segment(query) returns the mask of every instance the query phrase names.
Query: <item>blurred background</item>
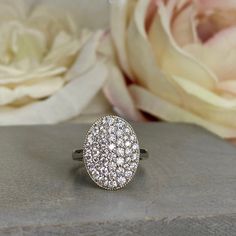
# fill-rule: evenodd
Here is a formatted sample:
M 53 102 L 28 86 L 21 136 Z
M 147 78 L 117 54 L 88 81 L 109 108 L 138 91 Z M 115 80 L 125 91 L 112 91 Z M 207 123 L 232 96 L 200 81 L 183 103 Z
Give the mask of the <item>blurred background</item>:
M 204 0 L 175 0 L 171 1 L 141 0 L 134 1 L 116 0 L 61 0 L 53 1 L 19 0 L 0 0 L 0 125 L 16 125 L 55 124 L 63 122 L 91 122 L 102 115 L 117 114 L 129 120 L 138 121 L 153 121 L 181 122 L 199 125 L 221 137 L 232 139 L 236 137 L 236 126 L 235 122 L 236 112 L 236 71 L 235 67 L 236 55 L 236 1 Z
M 79 28 L 86 27 L 93 29 L 108 27 L 109 23 L 109 9 L 110 1 L 108 0 L 75 0 L 77 1 L 69 0 L 24 0 L 30 4 L 34 3 L 39 4 L 43 4 L 45 3 L 54 7 L 57 6 L 61 7 L 63 9 L 73 13 L 77 20 L 78 20 L 78 24 Z

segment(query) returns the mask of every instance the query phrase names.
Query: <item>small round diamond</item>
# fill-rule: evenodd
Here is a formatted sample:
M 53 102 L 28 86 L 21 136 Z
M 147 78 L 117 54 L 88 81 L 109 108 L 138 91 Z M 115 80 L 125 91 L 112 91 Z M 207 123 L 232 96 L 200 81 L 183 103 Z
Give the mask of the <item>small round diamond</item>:
M 131 159 L 132 161 L 136 161 L 138 159 L 138 155 L 139 154 L 136 153 L 132 154 Z
M 123 147 L 124 146 L 124 142 L 121 138 L 117 140 L 117 144 L 119 147 Z
M 127 156 L 131 154 L 131 149 L 129 148 L 128 147 L 125 151 L 125 153 Z
M 130 141 L 126 141 L 125 144 L 126 147 L 130 147 L 131 146 L 131 142 Z
M 116 179 L 117 175 L 116 172 L 110 172 L 109 174 L 109 178 L 112 179 Z
M 116 130 L 117 129 L 113 126 L 110 126 L 108 130 L 109 133 L 111 134 L 115 134 Z
M 120 175 L 122 175 L 124 172 L 124 168 L 120 167 L 117 169 L 117 173 Z
M 92 150 L 93 157 L 94 155 L 95 157 L 99 156 L 100 152 L 99 153 L 99 149 L 95 148 Z
M 121 176 L 122 177 L 119 177 L 117 181 L 118 181 L 118 182 L 121 186 L 125 184 L 126 182 L 126 178 Z
M 137 168 L 137 164 L 134 162 L 133 161 L 130 165 L 130 169 L 134 169 Z
M 111 142 L 115 142 L 116 140 L 116 136 L 114 135 L 110 135 L 109 140 Z
M 126 134 L 129 134 L 131 132 L 129 128 L 128 127 L 126 128 L 125 129 Z
M 135 143 L 132 147 L 132 148 L 135 152 L 136 149 L 137 151 L 139 147 L 138 148 L 138 144 Z
M 126 171 L 125 173 L 125 177 L 130 178 L 132 175 L 132 171 Z
M 120 157 L 116 159 L 118 160 L 116 162 L 118 166 L 122 166 L 124 163 L 124 158 Z
M 93 137 L 90 133 L 90 135 L 88 135 L 87 139 L 89 144 L 91 144 L 93 141 Z
M 115 181 L 109 181 L 108 186 L 112 189 L 113 189 L 117 187 L 117 182 Z
M 122 148 L 118 148 L 117 151 L 118 156 L 124 156 L 124 149 Z
M 116 147 L 114 143 L 110 143 L 112 144 L 109 144 L 109 149 L 112 150 Z
M 131 161 L 131 157 L 127 156 L 129 157 L 126 157 L 125 161 L 127 162 L 125 163 L 130 163 Z
M 114 118 L 112 117 L 108 117 L 107 120 L 108 125 L 111 126 L 114 122 Z
M 116 137 L 121 137 L 123 135 L 123 131 L 121 130 L 117 130 L 116 135 L 118 136 Z
M 115 162 L 110 162 L 109 165 L 109 169 L 111 170 L 115 170 L 117 166 Z
M 104 188 L 114 190 L 124 187 L 133 177 L 137 169 L 139 161 L 139 146 L 137 138 L 133 130 L 129 124 L 121 118 L 114 116 L 107 116 L 95 122 L 93 126 L 89 130 L 84 146 L 84 160 L 87 171 L 95 183 Z

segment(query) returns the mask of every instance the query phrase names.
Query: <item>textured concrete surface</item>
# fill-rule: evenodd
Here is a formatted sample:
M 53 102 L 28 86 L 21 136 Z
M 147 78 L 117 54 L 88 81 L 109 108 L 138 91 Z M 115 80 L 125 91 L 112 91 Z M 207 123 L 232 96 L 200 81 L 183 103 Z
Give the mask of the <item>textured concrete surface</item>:
M 71 150 L 81 146 L 88 126 L 84 125 L 71 125 L 20 127 L 0 127 L 0 235 L 105 235 L 175 235 L 179 236 L 192 235 L 236 235 L 236 148 L 232 145 L 195 126 L 168 124 L 154 124 L 138 124 L 134 126 L 143 147 L 149 149 L 150 159 L 142 162 L 137 174 L 132 183 L 122 190 L 111 192 L 99 188 L 90 180 L 83 167 L 79 163 L 71 161 Z

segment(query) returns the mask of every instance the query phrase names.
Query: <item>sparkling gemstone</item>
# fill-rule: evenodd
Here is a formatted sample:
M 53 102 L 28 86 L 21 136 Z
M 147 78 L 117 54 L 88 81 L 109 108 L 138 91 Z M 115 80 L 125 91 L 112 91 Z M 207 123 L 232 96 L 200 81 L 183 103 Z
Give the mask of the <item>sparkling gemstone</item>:
M 91 144 L 93 141 L 93 137 L 90 133 L 90 135 L 88 135 L 87 139 L 89 144 Z
M 120 185 L 124 185 L 126 182 L 126 178 L 125 178 L 121 176 L 122 177 L 118 177 L 118 180 L 117 180 Z
M 124 172 L 124 168 L 120 167 L 117 169 L 117 173 L 120 175 L 122 175 Z
M 92 172 L 93 177 L 96 179 L 98 179 L 100 177 L 99 173 L 95 168 Z
M 112 144 L 109 144 L 109 149 L 112 150 L 116 148 L 114 147 L 116 147 L 114 143 L 110 143 Z
M 129 134 L 130 133 L 130 129 L 128 127 L 126 128 L 125 129 L 126 134 Z
M 125 161 L 127 162 L 125 163 L 130 163 L 131 161 L 131 157 L 129 155 L 128 157 L 126 157 Z
M 103 183 L 102 183 L 104 187 L 107 187 L 109 183 L 108 180 L 109 179 L 104 179 Z
M 124 163 L 124 158 L 119 157 L 118 159 L 117 157 L 117 161 L 116 161 L 118 166 L 122 166 Z
M 109 127 L 108 132 L 111 134 L 115 134 L 116 130 L 114 126 L 110 126 L 112 127 Z
M 130 164 L 130 169 L 136 169 L 137 168 L 137 164 L 133 162 L 131 163 Z
M 98 157 L 100 153 L 98 149 L 96 148 L 94 148 L 92 152 L 92 154 L 94 157 Z
M 116 140 L 116 136 L 112 134 L 111 136 L 110 134 L 109 141 L 114 143 Z
M 125 177 L 130 178 L 132 175 L 132 171 L 126 171 L 125 173 Z
M 115 153 L 109 153 L 109 155 L 107 157 L 108 160 L 116 160 L 117 156 Z
M 125 164 L 124 166 L 125 170 L 131 170 L 130 165 L 131 164 Z
M 124 142 L 121 138 L 117 140 L 117 144 L 119 147 L 123 147 L 124 146 Z
M 123 131 L 121 130 L 117 130 L 116 135 L 118 136 L 116 137 L 121 137 L 123 135 Z
M 95 124 L 89 129 L 84 146 L 84 161 L 86 168 L 94 182 L 98 184 L 98 185 L 107 189 L 117 189 L 122 187 L 128 183 L 133 177 L 139 162 L 139 147 L 137 138 L 133 130 L 127 122 L 120 118 L 115 116 L 107 116 L 95 122 Z
M 94 156 L 93 158 L 93 162 L 96 163 L 98 163 L 99 159 L 98 157 Z
M 108 167 L 109 165 L 109 161 L 108 160 L 104 160 L 103 165 L 104 167 Z
M 108 117 L 107 122 L 110 127 L 114 122 L 114 118 L 112 117 Z
M 131 141 L 135 141 L 136 139 L 135 135 L 131 135 L 130 138 Z
M 87 157 L 91 157 L 91 150 L 90 149 L 87 149 L 84 151 L 84 155 Z
M 99 128 L 96 126 L 94 126 L 92 132 L 93 135 L 97 135 L 99 132 Z
M 130 155 L 131 153 L 131 149 L 129 148 L 128 147 L 125 151 L 126 156 L 127 155 Z
M 130 147 L 131 146 L 131 142 L 130 141 L 126 141 L 125 144 L 126 147 Z
M 109 181 L 108 186 L 112 189 L 117 187 L 117 182 L 115 181 Z
M 113 171 L 109 173 L 109 177 L 110 179 L 114 179 L 115 180 L 117 176 L 116 172 L 113 172 Z
M 103 153 L 100 157 L 100 161 L 104 161 L 104 163 L 107 159 L 107 155 Z
M 138 144 L 134 144 L 132 147 L 133 150 L 137 150 L 138 148 Z
M 101 169 L 101 173 L 105 176 L 109 175 L 107 174 L 109 173 L 107 168 L 106 167 L 102 167 Z
M 110 162 L 109 165 L 109 169 L 111 170 L 115 170 L 117 166 L 115 162 Z
M 121 120 L 120 120 L 116 123 L 117 127 L 122 128 L 124 128 L 125 124 L 125 122 Z
M 131 159 L 132 161 L 136 161 L 138 159 L 138 155 L 139 154 L 136 153 L 132 154 Z
M 101 150 L 103 155 L 104 155 L 108 156 L 109 152 L 108 148 L 104 149 Z
M 122 148 L 118 148 L 117 151 L 118 156 L 124 156 L 124 149 Z

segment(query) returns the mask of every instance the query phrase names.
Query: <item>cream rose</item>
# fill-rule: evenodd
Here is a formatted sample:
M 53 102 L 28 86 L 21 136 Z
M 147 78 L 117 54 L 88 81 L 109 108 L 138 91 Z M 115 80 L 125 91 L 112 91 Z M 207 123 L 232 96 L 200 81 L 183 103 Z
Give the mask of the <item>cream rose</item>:
M 0 6 L 0 125 L 17 124 L 31 124 L 54 123 L 66 120 L 74 117 L 81 113 L 102 87 L 106 79 L 107 71 L 102 60 L 99 60 L 97 53 L 97 47 L 100 40 L 103 36 L 104 32 L 97 32 L 91 33 L 86 30 L 79 29 L 78 25 L 69 13 L 54 6 L 34 4 L 33 6 L 28 5 L 21 1 L 1 1 Z
M 106 88 L 107 96 L 119 110 L 134 119 L 142 118 L 138 110 L 140 110 L 167 121 L 193 123 L 201 126 L 213 132 L 222 137 L 229 138 L 236 137 L 236 26 L 236 1 L 232 0 L 171 0 L 167 1 L 157 0 L 118 0 L 112 2 L 111 17 L 111 31 L 119 62 L 119 67 L 122 71 L 120 78 L 112 81 Z M 133 102 L 129 104 L 125 102 L 116 87 L 115 83 L 123 84 L 122 88 Z M 116 66 L 117 73 L 121 73 Z

